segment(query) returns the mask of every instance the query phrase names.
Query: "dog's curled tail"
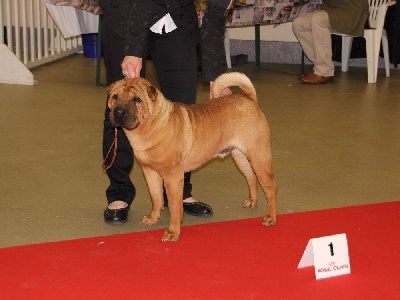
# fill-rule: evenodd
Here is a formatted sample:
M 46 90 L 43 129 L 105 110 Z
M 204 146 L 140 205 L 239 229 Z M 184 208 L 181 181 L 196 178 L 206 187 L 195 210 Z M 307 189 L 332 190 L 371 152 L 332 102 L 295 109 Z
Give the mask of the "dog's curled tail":
M 246 95 L 252 99 L 256 101 L 257 100 L 255 88 L 254 87 L 250 80 L 245 74 L 237 72 L 229 72 L 221 75 L 216 79 L 214 83 L 212 88 L 212 92 L 213 98 L 220 97 L 224 89 L 233 86 L 238 86 L 242 91 L 242 93 Z

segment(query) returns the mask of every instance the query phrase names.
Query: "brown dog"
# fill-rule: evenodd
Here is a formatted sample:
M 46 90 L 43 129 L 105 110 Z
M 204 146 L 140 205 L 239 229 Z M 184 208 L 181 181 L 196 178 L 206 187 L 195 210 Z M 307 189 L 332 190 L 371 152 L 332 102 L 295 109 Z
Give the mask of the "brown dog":
M 249 198 L 243 202 L 243 207 L 255 207 L 258 199 L 258 179 L 268 200 L 267 214 L 263 219 L 262 225 L 268 226 L 276 224 L 277 187 L 274 177 L 269 135 L 269 128 L 266 118 L 257 105 L 256 94 L 254 87 L 248 78 L 243 73 L 225 73 L 217 78 L 213 87 L 213 99 L 190 106 L 169 101 L 153 85 L 143 78 L 123 79 L 112 84 L 107 89 L 110 95 L 108 104 L 111 110 L 110 117 L 112 125 L 123 128 L 132 146 L 136 157 L 140 163 L 147 182 L 152 202 L 152 212 L 140 220 L 144 224 L 156 224 L 163 209 L 163 182 L 167 193 L 170 216 L 169 229 L 163 234 L 163 241 L 175 241 L 179 239 L 183 213 L 182 205 L 184 172 L 194 170 L 214 157 L 222 157 L 230 153 L 238 167 L 245 177 L 249 188 Z M 218 98 L 224 88 L 238 85 L 243 93 Z

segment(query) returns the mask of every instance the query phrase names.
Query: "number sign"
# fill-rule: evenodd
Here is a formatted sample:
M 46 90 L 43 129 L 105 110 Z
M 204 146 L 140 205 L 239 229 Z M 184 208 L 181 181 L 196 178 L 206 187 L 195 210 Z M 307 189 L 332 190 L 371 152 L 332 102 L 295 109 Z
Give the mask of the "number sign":
M 316 279 L 326 278 L 350 273 L 350 266 L 347 239 L 346 234 L 339 234 L 335 235 L 310 239 L 297 268 L 301 268 L 314 265 Z

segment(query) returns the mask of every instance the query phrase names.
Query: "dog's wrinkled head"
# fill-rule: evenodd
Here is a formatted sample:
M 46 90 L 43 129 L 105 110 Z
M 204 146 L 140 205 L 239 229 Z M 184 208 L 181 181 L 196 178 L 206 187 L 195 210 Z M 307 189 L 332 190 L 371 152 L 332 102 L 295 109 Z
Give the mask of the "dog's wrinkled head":
M 110 120 L 113 127 L 122 127 L 131 130 L 135 129 L 151 115 L 157 98 L 158 92 L 154 86 L 145 79 L 139 77 L 137 78 L 126 78 L 115 82 L 106 88 L 109 93 L 108 106 L 111 110 L 110 115 Z

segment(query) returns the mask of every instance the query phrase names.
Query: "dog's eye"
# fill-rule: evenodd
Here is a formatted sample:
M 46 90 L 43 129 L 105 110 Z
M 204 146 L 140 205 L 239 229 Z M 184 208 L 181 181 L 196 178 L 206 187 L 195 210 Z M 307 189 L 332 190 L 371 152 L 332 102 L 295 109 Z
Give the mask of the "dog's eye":
M 133 102 L 137 104 L 141 103 L 142 101 L 140 98 L 135 96 L 133 99 Z
M 118 98 L 118 94 L 115 94 L 112 96 L 114 100 L 117 100 Z

